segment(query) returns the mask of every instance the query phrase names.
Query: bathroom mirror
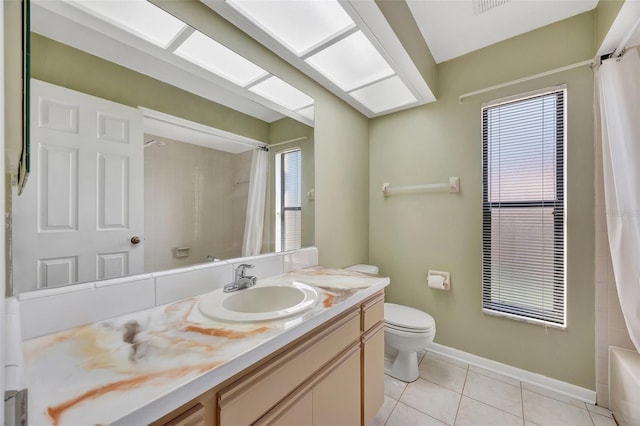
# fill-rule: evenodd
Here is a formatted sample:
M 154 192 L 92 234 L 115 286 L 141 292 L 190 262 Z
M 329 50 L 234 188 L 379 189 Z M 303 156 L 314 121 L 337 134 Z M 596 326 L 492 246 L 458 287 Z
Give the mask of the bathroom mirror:
M 199 263 L 310 246 L 314 243 L 313 99 L 253 63 L 246 64 L 208 36 L 144 0 L 73 2 L 45 0 L 30 3 L 32 107 L 28 119 L 40 129 L 50 127 L 51 134 L 31 134 L 32 170 L 21 197 L 13 187 L 12 212 L 12 293 L 190 266 Z M 114 161 L 114 153 L 84 155 L 55 120 L 76 129 L 84 107 L 54 97 L 58 90 L 130 110 L 140 118 L 141 130 L 131 140 L 140 156 Z M 259 248 L 242 253 L 248 204 L 255 204 L 254 164 L 261 155 L 266 164 L 264 194 L 263 228 L 257 231 Z M 133 124 L 122 125 L 114 116 L 98 112 L 98 140 L 102 136 L 114 143 L 113 132 L 132 131 Z M 149 7 L 154 8 L 156 28 L 137 27 L 141 22 L 126 17 L 149 16 Z M 113 247 L 100 247 L 96 240 L 122 230 Z M 238 67 L 235 73 L 217 69 L 217 62 L 232 63 Z M 89 186 L 90 199 L 82 199 L 82 188 Z M 136 186 L 124 186 L 138 175 Z M 256 147 L 272 145 L 265 154 Z M 46 87 L 37 99 L 40 84 Z M 86 173 L 94 180 L 87 184 Z

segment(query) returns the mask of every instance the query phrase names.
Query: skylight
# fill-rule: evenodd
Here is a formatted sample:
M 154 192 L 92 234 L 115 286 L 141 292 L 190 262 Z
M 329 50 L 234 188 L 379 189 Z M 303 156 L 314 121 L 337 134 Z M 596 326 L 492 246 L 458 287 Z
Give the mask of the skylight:
M 194 31 L 173 53 L 232 82 L 243 87 L 268 74 L 265 70 L 259 67 L 243 57 L 198 31 Z
M 145 0 L 95 0 L 91 1 L 77 1 L 75 4 L 117 26 L 163 48 L 167 47 L 182 30 L 186 27 L 185 23 Z
M 374 113 L 386 111 L 416 102 L 416 98 L 398 76 L 393 77 L 383 80 L 350 93 L 353 97 L 364 105 Z
M 374 46 L 361 31 L 357 32 L 341 40 L 305 60 L 308 63 L 343 90 L 347 92 L 391 75 L 395 72 Z
M 336 0 L 312 1 L 286 1 L 226 0 L 229 4 L 241 12 L 277 40 L 299 56 L 319 45 L 354 27 L 354 22 Z
M 249 88 L 249 90 L 291 110 L 295 110 L 306 107 L 314 103 L 314 99 L 280 79 L 274 76 L 272 76 L 267 79 Z

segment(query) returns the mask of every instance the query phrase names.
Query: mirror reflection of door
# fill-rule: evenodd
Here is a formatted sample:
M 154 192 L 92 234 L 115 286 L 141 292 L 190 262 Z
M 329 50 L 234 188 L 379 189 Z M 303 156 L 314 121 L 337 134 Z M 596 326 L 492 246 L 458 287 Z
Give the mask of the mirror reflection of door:
M 302 217 L 301 171 L 302 157 L 301 150 L 298 148 L 279 153 L 275 155 L 276 207 L 276 250 L 277 252 L 297 249 L 301 247 L 302 231 L 301 217 Z
M 142 112 L 136 109 L 32 79 L 31 118 L 32 173 L 22 195 L 13 197 L 13 280 L 15 292 L 111 278 L 143 272 L 144 244 L 139 243 L 143 238 L 143 149 Z

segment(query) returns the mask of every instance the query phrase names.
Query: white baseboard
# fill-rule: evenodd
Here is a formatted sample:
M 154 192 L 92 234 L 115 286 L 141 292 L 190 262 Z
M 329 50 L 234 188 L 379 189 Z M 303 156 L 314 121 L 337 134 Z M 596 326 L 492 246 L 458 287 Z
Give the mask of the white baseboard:
M 595 404 L 596 398 L 596 392 L 592 390 L 575 385 L 518 368 L 472 354 L 453 348 L 435 343 L 431 343 L 427 348 L 428 351 L 432 352 L 498 373 L 511 378 L 534 385 L 591 404 Z

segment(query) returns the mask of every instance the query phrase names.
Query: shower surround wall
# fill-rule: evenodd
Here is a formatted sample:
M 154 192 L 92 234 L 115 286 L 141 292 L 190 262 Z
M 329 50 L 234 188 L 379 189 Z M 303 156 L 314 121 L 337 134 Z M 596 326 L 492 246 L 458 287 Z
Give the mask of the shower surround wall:
M 154 140 L 166 142 L 165 146 L 153 145 L 146 148 L 144 153 L 145 241 L 145 272 L 176 268 L 204 262 L 209 255 L 225 259 L 241 256 L 242 240 L 244 231 L 251 158 L 251 151 L 239 154 L 233 154 L 146 134 L 145 141 Z M 174 257 L 174 249 L 179 247 L 190 247 L 189 256 L 180 258 Z
M 602 146 L 600 138 L 596 134 L 595 141 L 595 225 L 596 231 L 595 268 L 596 284 L 595 282 L 596 332 L 596 389 L 598 405 L 609 407 L 608 347 L 615 346 L 635 350 L 627 330 L 620 305 L 609 251 L 604 192 L 602 156 Z

